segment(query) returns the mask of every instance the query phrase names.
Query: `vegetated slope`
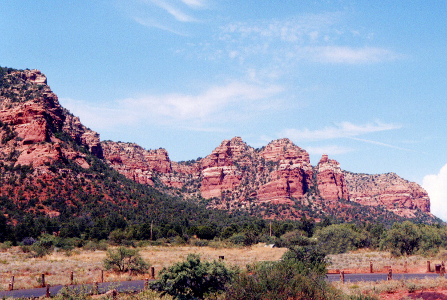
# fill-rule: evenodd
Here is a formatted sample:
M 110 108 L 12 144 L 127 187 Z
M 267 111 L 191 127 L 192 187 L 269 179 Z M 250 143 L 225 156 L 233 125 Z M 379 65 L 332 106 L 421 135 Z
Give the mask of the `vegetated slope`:
M 324 155 L 315 167 L 310 164 L 308 153 L 287 139 L 273 141 L 261 149 L 255 149 L 249 146 L 238 137 L 223 141 L 209 156 L 186 162 L 171 162 L 166 149 L 146 150 L 136 144 L 108 141 L 102 142 L 105 159 L 110 165 L 128 178 L 138 182 L 154 186 L 161 190 L 183 195 L 190 198 L 201 197 L 207 199 L 209 207 L 230 210 L 246 210 L 252 215 L 278 219 L 298 219 L 303 216 L 321 219 L 328 216 L 345 221 L 365 221 L 378 220 L 389 223 L 405 219 L 412 219 L 416 221 L 435 222 L 440 221 L 430 214 L 429 196 L 419 185 L 407 181 L 395 175 L 366 175 L 377 179 L 376 184 L 380 184 L 380 188 L 376 189 L 366 183 L 365 175 L 352 173 L 341 170 L 339 163 Z
M 260 149 L 250 147 L 238 137 L 225 141 L 205 158 L 187 162 L 171 162 L 165 149 L 146 150 L 135 144 L 106 141 L 101 143 L 97 133 L 85 127 L 79 120 L 60 105 L 56 96 L 47 84 L 46 77 L 37 70 L 20 71 L 7 68 L 0 68 L 0 201 L 1 208 L 10 222 L 23 227 L 25 237 L 27 231 L 34 230 L 37 236 L 44 226 L 46 231 L 60 231 L 67 235 L 86 235 L 103 239 L 110 231 L 128 226 L 135 226 L 136 235 L 146 235 L 152 222 L 157 230 L 164 236 L 171 230 L 180 234 L 185 227 L 212 223 L 215 227 L 230 220 L 222 213 L 204 207 L 228 210 L 233 218 L 231 222 L 242 222 L 248 213 L 253 216 L 274 219 L 299 219 L 304 216 L 319 219 L 326 217 L 347 221 L 383 220 L 389 223 L 409 217 L 417 221 L 434 222 L 435 218 L 429 213 L 429 205 L 408 205 L 412 200 L 398 203 L 404 212 L 411 210 L 411 215 L 391 210 L 385 205 L 371 206 L 350 201 L 350 186 L 337 162 L 324 155 L 315 168 L 310 163 L 308 153 L 287 139 L 277 140 Z
M 134 235 L 140 238 L 159 237 L 174 235 L 182 235 L 183 228 L 203 224 L 220 226 L 229 221 L 227 214 L 207 209 L 202 205 L 164 194 L 147 185 L 142 185 L 126 178 L 110 167 L 102 160 L 103 156 L 99 135 L 82 125 L 79 120 L 60 105 L 56 96 L 46 83 L 46 77 L 37 70 L 29 70 L 21 71 L 8 68 L 0 68 L 0 208 L 2 222 L 4 214 L 9 224 L 16 225 L 15 239 L 20 241 L 23 237 L 38 236 L 42 232 L 58 232 L 63 236 L 81 236 L 100 239 L 106 238 L 111 231 L 134 225 Z M 237 214 L 230 222 L 238 222 Z

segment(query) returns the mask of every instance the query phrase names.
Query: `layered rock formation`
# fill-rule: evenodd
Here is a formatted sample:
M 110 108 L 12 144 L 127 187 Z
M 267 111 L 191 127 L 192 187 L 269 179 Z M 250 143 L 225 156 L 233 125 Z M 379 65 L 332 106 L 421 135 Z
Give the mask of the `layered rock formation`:
M 15 71 L 0 74 L 0 167 L 6 165 L 10 167 L 32 166 L 37 177 L 50 180 L 55 177 L 70 174 L 60 170 L 49 171 L 49 167 L 55 162 L 74 163 L 87 170 L 93 161 L 91 154 L 103 160 L 120 173 L 138 183 L 154 186 L 161 191 L 196 199 L 200 196 L 209 200 L 210 207 L 232 210 L 246 209 L 267 217 L 298 218 L 303 215 L 314 216 L 343 212 L 345 220 L 356 217 L 347 210 L 355 211 L 355 202 L 365 207 L 378 207 L 403 217 L 414 217 L 420 212 L 429 215 L 430 203 L 427 193 L 416 183 L 409 182 L 392 173 L 379 175 L 354 174 L 342 170 L 338 162 L 324 154 L 315 168 L 311 165 L 308 153 L 287 139 L 274 140 L 260 150 L 248 146 L 239 136 L 224 141 L 204 158 L 187 162 L 172 162 L 166 149 L 147 150 L 135 144 L 109 141 L 100 142 L 99 134 L 85 127 L 79 119 L 60 106 L 57 96 L 48 88 L 46 76 L 37 70 Z M 19 193 L 20 187 L 9 188 L 9 194 Z M 67 195 L 72 194 L 67 187 Z
M 170 161 L 166 149 L 146 150 L 135 144 L 103 142 L 104 155 L 111 166 L 127 177 L 139 182 L 153 185 L 156 179 L 164 185 L 181 189 L 185 195 L 197 195 L 198 189 L 204 199 L 213 199 L 210 205 L 217 208 L 228 209 L 245 208 L 267 204 L 280 204 L 295 207 L 297 202 L 315 209 L 322 209 L 327 206 L 333 209 L 350 207 L 349 203 L 338 203 L 338 201 L 351 201 L 366 206 L 375 206 L 382 207 L 400 216 L 414 217 L 413 211 L 429 212 L 429 200 L 426 192 L 417 184 L 406 181 L 394 174 L 374 175 L 355 174 L 343 171 L 338 162 L 324 154 L 316 166 L 312 168 L 308 153 L 287 139 L 274 140 L 262 149 L 257 150 L 249 146 L 239 137 L 224 141 L 205 158 L 187 163 L 177 163 Z
M 101 146 L 103 150 L 106 161 L 116 170 L 128 178 L 140 183 L 154 186 L 157 181 L 168 187 L 182 188 L 188 180 L 192 180 L 198 177 L 198 170 L 196 166 L 181 165 L 170 160 L 167 151 L 161 148 L 156 150 L 146 150 L 136 144 L 120 142 L 104 141 Z
M 363 205 L 374 206 L 383 206 L 399 215 L 411 217 L 416 209 L 426 213 L 430 212 L 430 200 L 426 191 L 421 186 L 416 183 L 408 181 L 393 173 L 375 175 L 363 174 L 356 174 L 348 172 L 344 172 L 345 177 L 350 195 L 351 200 Z
M 250 155 L 254 153 L 254 149 L 246 145 L 241 138 L 237 137 L 230 140 L 225 140 L 209 155 L 200 161 L 201 177 L 201 195 L 205 198 L 221 197 L 223 191 L 233 191 L 240 185 L 243 174 L 234 163 L 238 162 L 246 154 Z M 251 164 L 251 160 L 245 163 Z
M 270 143 L 260 152 L 260 156 L 268 163 L 274 163 L 277 167 L 269 176 L 270 182 L 261 186 L 258 193 L 258 197 L 260 201 L 265 201 L 272 200 L 277 203 L 280 200 L 303 197 L 308 190 L 313 178 L 313 170 L 310 162 L 308 153 L 304 150 L 295 145 L 289 139 L 281 139 Z
M 320 160 L 316 168 L 316 173 L 317 183 L 320 195 L 323 199 L 330 200 L 335 200 L 344 199 L 349 200 L 349 194 L 343 173 L 338 162 L 329 158 L 325 153 Z
M 59 104 L 58 99 L 46 83 L 46 77 L 39 70 L 27 70 L 23 71 L 15 71 L 1 77 L 0 112 L 0 121 L 3 125 L 1 135 L 3 147 L 1 149 L 3 158 L 7 158 L 13 151 L 17 157 L 14 165 L 31 165 L 35 167 L 65 158 L 75 160 L 81 166 L 88 167 L 88 163 L 84 160 L 85 155 L 68 147 L 61 147 L 60 144 L 65 135 L 70 136 L 100 158 L 102 158 L 102 151 L 98 134 L 90 130 L 80 123 L 79 119 L 71 115 Z

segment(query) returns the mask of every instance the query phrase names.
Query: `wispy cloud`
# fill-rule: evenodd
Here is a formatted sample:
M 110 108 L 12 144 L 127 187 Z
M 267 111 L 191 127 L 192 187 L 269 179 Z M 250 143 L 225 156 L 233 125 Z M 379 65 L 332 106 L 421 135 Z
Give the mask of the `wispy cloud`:
M 323 63 L 346 64 L 354 64 L 377 63 L 397 60 L 406 57 L 390 49 L 374 46 L 370 46 L 372 33 L 359 30 L 348 30 L 345 21 L 347 13 L 341 12 L 312 14 L 302 15 L 287 19 L 279 20 L 264 20 L 248 22 L 234 22 L 221 27 L 216 48 L 216 52 L 225 49 L 228 57 L 245 62 L 252 60 L 256 60 L 259 56 L 268 57 L 277 64 L 289 65 L 291 62 L 308 61 Z M 359 42 L 365 46 L 358 47 Z
M 147 27 L 152 27 L 180 35 L 187 36 L 185 27 L 188 24 L 202 22 L 196 15 L 198 10 L 202 10 L 207 8 L 207 1 L 203 0 L 130 0 L 126 1 L 122 0 L 117 0 L 119 10 L 127 12 L 128 16 L 140 25 Z
M 401 128 L 401 125 L 383 123 L 381 122 L 377 122 L 368 124 L 358 125 L 348 122 L 343 122 L 341 123 L 335 124 L 331 127 L 326 127 L 322 129 L 312 130 L 306 129 L 308 128 L 302 130 L 298 129 L 287 129 L 282 132 L 281 136 L 287 136 L 292 139 L 296 141 L 314 141 L 331 139 L 342 138 L 352 138 L 361 135 L 369 133 L 392 130 Z
M 400 147 L 385 143 L 371 140 L 358 138 L 350 137 L 346 137 L 354 140 L 363 142 L 373 144 L 390 148 L 401 150 L 414 152 L 414 150 L 412 150 Z
M 146 18 L 134 17 L 134 21 L 143 26 L 148 27 L 153 27 L 176 34 L 176 35 L 187 36 L 186 34 L 164 25 L 163 25 L 155 20 L 150 18 Z
M 205 7 L 206 3 L 206 1 L 200 0 L 182 0 L 180 1 L 187 5 L 191 7 L 198 8 L 200 8 Z
M 179 94 L 151 95 L 134 98 L 121 99 L 104 106 L 92 106 L 86 103 L 61 98 L 61 102 L 73 113 L 79 116 L 87 126 L 97 130 L 114 128 L 124 125 L 132 126 L 137 125 L 141 126 L 145 124 L 187 128 L 194 130 L 208 130 L 216 131 L 220 125 L 246 120 L 260 113 L 269 112 L 277 108 L 272 96 L 278 96 L 284 89 L 278 85 L 264 86 L 238 82 L 234 82 L 221 86 L 214 86 L 197 95 Z
M 177 7 L 176 7 L 174 3 L 170 3 L 170 1 L 158 0 L 147 0 L 162 9 L 172 16 L 178 21 L 183 22 L 196 22 L 197 20 L 189 15 L 185 13 Z M 200 1 L 181 1 L 184 3 L 191 5 L 199 3 L 200 5 Z
M 306 151 L 310 154 L 319 155 L 325 154 L 332 155 L 344 154 L 349 153 L 354 151 L 354 149 L 347 147 L 335 145 L 329 145 L 325 146 L 318 146 L 320 147 L 309 146 L 305 147 Z
M 404 56 L 397 54 L 390 50 L 382 48 L 372 47 L 357 48 L 346 46 L 324 46 L 322 47 L 318 46 L 316 47 L 305 47 L 301 49 L 303 57 L 307 57 L 316 62 L 342 64 L 354 64 L 377 63 L 394 60 Z

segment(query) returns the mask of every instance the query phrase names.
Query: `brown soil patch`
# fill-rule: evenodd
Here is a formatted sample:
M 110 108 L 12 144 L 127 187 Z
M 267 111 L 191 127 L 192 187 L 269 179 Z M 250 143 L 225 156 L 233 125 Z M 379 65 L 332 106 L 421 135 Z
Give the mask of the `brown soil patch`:
M 415 300 L 419 299 L 426 300 L 447 300 L 447 290 L 437 289 L 439 290 L 433 291 L 421 291 L 413 293 L 410 293 L 406 291 L 398 291 L 394 293 L 384 293 L 379 296 L 379 299 L 384 300 L 409 300 L 413 299 Z

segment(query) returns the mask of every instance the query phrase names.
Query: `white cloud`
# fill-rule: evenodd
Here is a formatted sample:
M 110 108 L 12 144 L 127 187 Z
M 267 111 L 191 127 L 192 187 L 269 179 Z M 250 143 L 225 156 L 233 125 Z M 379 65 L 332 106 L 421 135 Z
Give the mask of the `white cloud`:
M 306 54 L 302 56 L 306 56 L 317 62 L 330 63 L 353 64 L 376 63 L 398 59 L 399 55 L 387 49 L 374 47 L 369 47 L 357 48 L 346 46 L 326 46 L 324 47 L 306 47 L 301 50 Z
M 303 129 L 305 130 L 293 129 L 287 129 L 283 131 L 282 136 L 287 136 L 293 140 L 298 141 L 313 141 L 330 139 L 343 138 L 348 138 L 369 133 L 391 130 L 401 128 L 401 125 L 390 124 L 379 122 L 371 124 L 358 125 L 347 122 L 343 122 L 331 127 L 326 127 L 322 129 L 315 130 Z
M 431 206 L 431 212 L 438 217 L 447 222 L 447 165 L 443 166 L 437 175 L 428 175 L 424 177 L 422 186 L 428 193 L 430 198 Z
M 191 7 L 198 7 L 196 8 L 204 7 L 206 2 L 201 0 L 182 0 L 180 1 L 187 5 Z
M 306 151 L 310 154 L 319 155 L 326 154 L 331 155 L 344 154 L 349 153 L 354 151 L 354 149 L 347 147 L 340 146 L 334 145 L 329 145 L 325 146 L 315 147 L 311 146 L 305 147 Z
M 346 137 L 354 140 L 363 142 L 373 144 L 390 148 L 407 151 L 411 151 L 414 152 L 414 150 L 412 150 L 395 146 L 390 144 L 385 143 L 371 140 L 364 139 L 351 137 Z
M 103 106 L 93 106 L 85 102 L 68 99 L 60 99 L 60 102 L 74 114 L 80 117 L 83 123 L 95 130 L 117 128 L 122 125 L 135 126 L 157 125 L 188 128 L 194 130 L 220 130 L 216 125 L 227 123 L 236 122 L 250 118 L 259 113 L 268 112 L 277 107 L 271 96 L 276 96 L 284 90 L 281 86 L 273 85 L 267 87 L 258 85 L 236 82 L 221 86 L 214 86 L 197 95 L 178 94 L 152 95 L 118 100 Z
M 346 30 L 345 13 L 306 14 L 283 20 L 269 20 L 246 22 L 235 22 L 221 27 L 218 41 L 223 44 L 216 45 L 215 49 L 225 49 L 230 57 L 246 60 L 262 55 L 263 60 L 268 55 L 274 61 L 285 66 L 290 65 L 291 62 L 310 61 L 321 63 L 348 64 L 355 64 L 376 63 L 392 61 L 406 57 L 386 48 L 370 46 L 357 47 L 352 44 L 367 44 L 371 43 L 371 34 L 362 32 L 358 30 Z
M 134 21 L 143 26 L 148 27 L 153 27 L 166 31 L 179 35 L 186 36 L 186 34 L 182 33 L 171 28 L 167 26 L 165 26 L 153 19 L 149 18 L 133 17 Z
M 161 8 L 171 15 L 177 20 L 181 22 L 195 22 L 198 21 L 194 18 L 188 15 L 176 7 L 172 4 L 168 3 L 168 1 L 158 0 L 150 0 L 150 2 Z M 197 3 L 200 1 L 185 1 L 188 2 Z
M 201 22 L 197 17 L 197 10 L 201 9 L 205 9 L 207 5 L 207 1 L 203 0 L 121 0 L 117 0 L 116 5 L 119 10 L 126 13 L 130 18 L 139 24 L 146 27 L 153 27 L 179 35 L 187 36 L 185 27 L 192 23 L 197 23 Z

